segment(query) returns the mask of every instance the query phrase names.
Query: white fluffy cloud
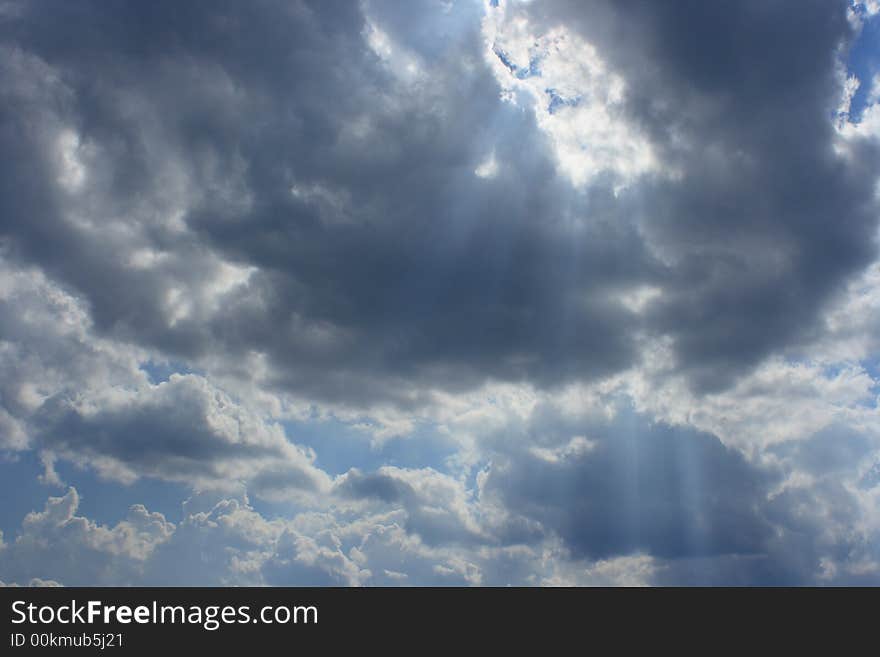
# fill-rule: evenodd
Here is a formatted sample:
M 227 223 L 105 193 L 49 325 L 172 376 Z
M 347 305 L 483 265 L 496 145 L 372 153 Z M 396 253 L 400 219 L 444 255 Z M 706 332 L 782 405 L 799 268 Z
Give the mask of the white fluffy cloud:
M 510 102 L 521 103 L 534 112 L 538 126 L 550 136 L 560 169 L 579 187 L 603 173 L 613 175 L 617 187 L 623 187 L 641 175 L 663 170 L 646 135 L 636 126 L 625 119 L 622 110 L 627 82 L 608 67 L 594 47 L 576 33 L 560 26 L 536 35 L 527 15 L 514 0 L 488 7 L 483 22 L 483 33 L 486 43 L 486 58 L 505 96 Z
M 142 351 L 93 336 L 81 303 L 37 273 L 5 271 L 2 290 L 7 336 L 3 354 L 8 370 L 18 372 L 3 388 L 23 439 L 13 448 L 42 450 L 48 482 L 60 483 L 52 467 L 59 458 L 123 483 L 145 478 L 183 482 L 203 491 L 186 503 L 183 521 L 176 526 L 138 504 L 117 525 L 105 526 L 77 515 L 78 497 L 75 488 L 28 516 L 4 547 L 4 581 L 82 583 L 343 584 L 629 584 L 671 581 L 692 569 L 723 581 L 754 582 L 764 571 L 754 565 L 782 559 L 801 526 L 811 527 L 812 544 L 795 546 L 807 557 L 782 581 L 845 582 L 874 578 L 880 561 L 872 547 L 880 529 L 880 431 L 875 378 L 861 363 L 876 351 L 872 330 L 876 272 L 872 269 L 840 295 L 823 328 L 802 350 L 814 355 L 813 361 L 772 359 L 725 392 L 698 396 L 682 377 L 669 375 L 669 353 L 656 344 L 644 365 L 600 383 L 547 392 L 525 385 L 493 384 L 463 395 L 434 392 L 431 404 L 417 411 L 386 409 L 372 427 L 428 425 L 458 446 L 445 463 L 449 475 L 432 468 L 383 467 L 367 472 L 354 468 L 334 478 L 315 466 L 315 452 L 293 445 L 271 412 L 286 416 L 288 406 L 267 392 L 252 398 L 258 413 L 238 404 L 200 374 L 176 375 L 154 384 L 141 368 Z M 745 557 L 721 556 L 724 567 L 710 574 L 706 556 L 651 555 L 656 539 L 591 556 L 570 523 L 600 526 L 608 520 L 566 519 L 569 497 L 540 497 L 547 486 L 568 485 L 584 496 L 584 485 L 597 482 L 592 463 L 633 475 L 614 455 L 615 442 L 631 440 L 634 430 L 685 454 L 702 440 L 716 441 L 732 451 L 715 465 L 699 456 L 705 474 L 744 458 L 736 468 L 752 468 L 758 487 L 720 494 L 733 498 L 747 493 L 764 509 L 749 523 L 772 524 L 783 539 L 757 538 Z M 244 490 L 263 499 L 291 500 L 304 510 L 270 520 L 250 507 Z M 668 437 L 639 422 L 627 430 L 631 411 L 669 426 L 706 433 L 712 438 Z M 514 496 L 535 486 L 539 496 L 529 501 Z M 683 472 L 654 463 L 659 477 Z M 357 427 L 365 420 L 361 410 L 347 420 Z M 650 442 L 637 447 L 649 454 Z
M 94 336 L 84 304 L 37 272 L 20 272 L 6 267 L 0 270 L 0 302 L 3 312 L 0 360 L 9 376 L 0 384 L 6 409 L 0 419 L 10 427 L 4 435 L 8 448 L 21 450 L 29 447 L 43 451 L 48 466 L 58 457 L 95 470 L 102 477 L 126 483 L 147 476 L 203 487 L 227 487 L 246 480 L 254 492 L 270 497 L 289 497 L 303 490 L 314 493 L 329 488 L 330 478 L 313 465 L 314 454 L 290 442 L 279 424 L 244 407 L 199 374 L 174 374 L 165 382 L 152 383 L 141 365 L 146 359 L 144 351 Z
M 266 519 L 241 499 L 222 499 L 205 511 L 190 511 L 177 526 L 136 504 L 126 518 L 110 528 L 77 515 L 78 493 L 72 488 L 62 497 L 50 498 L 42 512 L 33 512 L 24 521 L 17 539 L 0 546 L 0 573 L 4 579 L 39 583 L 34 574 L 55 575 L 57 582 L 68 585 L 172 584 L 181 585 L 395 585 L 563 584 L 640 585 L 648 582 L 655 569 L 649 557 L 631 557 L 590 562 L 570 561 L 564 548 L 552 542 L 533 547 L 474 546 L 465 550 L 427 543 L 407 528 L 407 513 L 402 510 L 352 516 L 346 513 L 306 512 L 289 519 Z

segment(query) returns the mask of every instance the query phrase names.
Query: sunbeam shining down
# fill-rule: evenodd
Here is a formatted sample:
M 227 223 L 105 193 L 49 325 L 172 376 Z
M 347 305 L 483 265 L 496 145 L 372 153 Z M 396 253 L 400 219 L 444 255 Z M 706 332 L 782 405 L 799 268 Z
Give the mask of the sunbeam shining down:
M 286 585 L 385 586 L 880 585 L 880 28 L 877 0 L 739 0 L 735 2 L 612 0 L 223 0 L 92 1 L 0 0 L 0 581 L 20 585 Z

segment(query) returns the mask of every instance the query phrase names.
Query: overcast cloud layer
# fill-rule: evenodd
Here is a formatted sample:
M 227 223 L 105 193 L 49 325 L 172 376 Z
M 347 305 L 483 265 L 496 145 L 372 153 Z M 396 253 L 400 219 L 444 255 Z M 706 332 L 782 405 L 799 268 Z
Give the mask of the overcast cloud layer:
M 880 206 L 880 6 L 877 2 L 740 0 L 734 3 L 546 0 L 161 2 L 131 3 L 0 1 L 0 485 L 7 503 L 0 536 L 0 581 L 23 584 L 108 585 L 134 584 L 427 585 L 460 584 L 880 584 L 880 268 L 876 242 Z

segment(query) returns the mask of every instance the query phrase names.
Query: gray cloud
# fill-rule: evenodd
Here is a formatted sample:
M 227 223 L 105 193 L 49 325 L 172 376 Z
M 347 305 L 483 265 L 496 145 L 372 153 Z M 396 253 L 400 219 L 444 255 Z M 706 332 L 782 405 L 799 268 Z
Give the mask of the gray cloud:
M 585 583 L 645 582 L 652 570 L 649 559 L 600 562 L 582 572 L 565 572 L 566 563 L 547 559 L 553 546 L 546 549 L 477 547 L 474 551 L 427 545 L 401 527 L 400 512 L 368 513 L 353 519 L 342 514 L 304 513 L 292 519 L 266 519 L 242 499 L 221 499 L 204 511 L 189 512 L 177 526 L 137 505 L 125 519 L 112 526 L 101 525 L 78 514 L 79 496 L 74 488 L 62 497 L 50 498 L 43 511 L 29 514 L 14 542 L 0 545 L 0 576 L 10 580 L 36 583 L 35 574 L 51 574 L 63 585 L 129 584 L 176 585 L 460 585 L 551 582 L 560 575 Z
M 837 50 L 850 42 L 853 29 L 846 17 L 846 2 L 742 2 L 720 8 L 697 1 L 675 6 L 633 2 L 593 2 L 588 6 L 564 0 L 535 4 L 529 11 L 548 26 L 563 23 L 581 32 L 630 83 L 625 111 L 650 134 L 664 161 L 681 170 L 681 179 L 642 185 L 635 209 L 648 241 L 675 262 L 665 296 L 651 309 L 649 322 L 673 337 L 681 364 L 701 386 L 718 388 L 771 351 L 810 327 L 824 301 L 847 277 L 866 265 L 875 255 L 877 148 L 866 144 L 848 162 L 835 155 L 831 115 L 838 105 L 842 82 Z
M 595 440 L 582 450 L 572 449 L 536 454 L 522 453 L 496 459 L 483 489 L 487 495 L 501 495 L 505 507 L 516 510 L 562 536 L 574 554 L 595 559 L 624 554 L 645 553 L 665 558 L 727 554 L 752 554 L 762 552 L 772 532 L 763 507 L 773 476 L 748 464 L 740 454 L 725 447 L 713 436 L 647 424 L 637 418 L 627 419 L 624 414 L 615 424 L 586 431 Z M 538 431 L 554 431 L 554 426 L 538 425 Z
M 290 442 L 283 428 L 235 399 L 200 374 L 173 375 L 165 382 L 152 384 L 140 366 L 144 353 L 96 337 L 82 302 L 33 271 L 16 271 L 0 266 L 0 340 L 0 365 L 6 375 L 0 383 L 0 416 L 11 428 L 0 442 L 6 450 L 40 449 L 48 468 L 58 457 L 93 469 L 106 478 L 128 483 L 144 476 L 206 488 L 228 488 L 246 480 L 253 493 L 268 498 L 293 497 L 299 494 L 315 494 L 330 487 L 330 477 L 313 464 L 315 454 Z
M 224 486 L 234 482 L 248 481 L 254 492 L 268 497 L 289 495 L 297 491 L 316 493 L 329 486 L 329 477 L 312 464 L 313 456 L 289 442 L 280 426 L 267 424 L 235 403 L 200 377 L 174 375 L 170 381 L 140 392 L 136 397 L 110 402 L 98 410 L 78 408 L 71 400 L 60 398 L 48 400 L 31 420 L 36 434 L 44 447 L 75 461 L 89 462 L 106 476 L 126 481 L 142 476 L 185 482 L 195 486 Z
M 113 527 L 78 516 L 75 489 L 25 518 L 18 537 L 1 545 L 0 577 L 16 582 L 249 584 L 860 583 L 877 581 L 876 514 L 877 430 L 865 411 L 874 381 L 856 362 L 869 356 L 875 295 L 825 312 L 875 257 L 880 140 L 860 133 L 844 138 L 833 122 L 844 87 L 843 55 L 856 35 L 844 3 L 743 1 L 730 5 L 555 0 L 506 6 L 525 20 L 524 54 L 487 41 L 481 6 L 423 2 L 22 3 L 0 16 L 0 296 L 0 449 L 41 452 L 51 484 L 57 458 L 123 483 L 143 477 L 189 484 L 195 492 L 177 526 L 140 505 Z M 329 407 L 348 423 L 437 428 L 459 451 L 442 463 L 363 468 L 339 455 L 336 479 L 280 425 L 300 402 L 316 415 Z M 597 91 L 542 87 L 554 64 L 537 44 L 550 33 L 565 65 L 594 66 Z M 586 162 L 559 148 L 560 131 L 579 123 L 600 132 Z M 270 520 L 235 491 L 298 505 Z M 533 408 L 485 400 L 507 384 L 539 400 Z M 146 360 L 179 363 L 181 372 L 158 384 L 139 368 Z M 800 371 L 775 359 L 795 348 L 819 361 Z M 608 406 L 603 416 L 587 400 L 574 412 L 566 396 L 585 389 Z M 818 373 L 844 360 L 848 381 Z M 537 84 L 538 102 L 506 79 Z M 629 167 L 633 142 L 652 157 Z M 597 113 L 575 121 L 590 102 Z
M 423 78 L 412 84 L 399 80 L 364 41 L 365 19 L 351 5 L 338 14 L 325 4 L 213 8 L 203 21 L 197 4 L 173 14 L 151 9 L 93 7 L 84 3 L 61 10 L 63 17 L 30 5 L 2 27 L 13 61 L 6 72 L 12 105 L 5 147 L 17 154 L 16 178 L 8 178 L 5 232 L 12 257 L 36 262 L 86 296 L 97 330 L 184 358 L 265 353 L 272 364 L 272 383 L 319 397 L 357 402 L 382 396 L 403 403 L 412 386 L 469 387 L 490 378 L 535 380 L 547 384 L 611 372 L 633 362 L 636 316 L 608 298 L 607 291 L 663 276 L 632 224 L 607 215 L 614 206 L 609 190 L 597 189 L 588 208 L 556 174 L 546 140 L 529 115 L 499 100 L 496 84 L 484 61 L 477 21 L 460 29 L 456 51 L 443 50 L 422 61 Z M 257 271 L 218 302 L 210 284 L 220 276 L 220 260 Z M 492 148 L 502 163 L 497 177 L 487 181 L 472 173 Z M 59 26 L 86 25 L 89 37 L 72 41 L 56 37 Z M 132 265 L 143 252 L 157 254 L 149 266 Z M 588 211 L 598 214 L 588 225 L 571 221 Z M 407 29 L 394 22 L 386 28 L 396 38 Z M 37 116 L 25 111 L 29 103 L 41 107 Z

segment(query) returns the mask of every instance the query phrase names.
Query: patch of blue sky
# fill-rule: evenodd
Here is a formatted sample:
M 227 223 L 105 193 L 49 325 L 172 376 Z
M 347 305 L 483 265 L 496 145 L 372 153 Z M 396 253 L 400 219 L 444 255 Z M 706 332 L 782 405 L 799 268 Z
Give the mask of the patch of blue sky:
M 486 460 L 474 464 L 465 474 L 464 483 L 466 489 L 471 497 L 475 499 L 478 495 L 479 491 L 479 484 L 478 479 L 482 473 L 488 470 L 491 470 L 492 464 L 492 460 Z
M 0 496 L 2 500 L 0 507 L 0 530 L 4 535 L 6 542 L 14 537 L 26 513 L 42 508 L 48 496 L 62 494 L 59 489 L 42 484 L 38 479 L 44 470 L 35 450 L 0 457 Z
M 340 475 L 355 467 L 363 471 L 372 471 L 385 465 L 407 468 L 420 468 L 429 467 L 442 472 L 448 472 L 447 462 L 457 453 L 457 445 L 452 439 L 429 424 L 420 425 L 409 435 L 385 440 L 377 443 L 365 429 L 334 419 L 306 421 L 285 421 L 283 425 L 289 439 L 299 445 L 311 448 L 316 454 L 316 465 L 331 475 Z
M 534 56 L 530 58 L 529 63 L 527 67 L 522 67 L 516 64 L 505 51 L 498 46 L 494 44 L 493 51 L 502 63 L 516 78 L 521 80 L 532 77 L 536 77 L 541 75 L 540 64 L 540 59 Z
M 78 468 L 64 462 L 56 462 L 55 469 L 64 486 L 43 484 L 40 479 L 44 469 L 36 451 L 29 451 L 18 455 L 13 459 L 0 460 L 0 492 L 4 501 L 0 506 L 0 527 L 7 541 L 15 537 L 25 516 L 30 512 L 42 510 L 48 498 L 64 495 L 69 485 L 75 487 L 81 499 L 77 515 L 84 516 L 101 524 L 114 525 L 126 517 L 129 509 L 134 504 L 144 504 L 150 512 L 161 512 L 169 521 L 178 522 L 182 515 L 182 503 L 190 494 L 187 486 L 158 480 L 142 479 L 128 485 L 102 479 L 90 470 Z
M 91 470 L 77 467 L 65 462 L 56 462 L 55 469 L 60 478 L 66 485 L 75 487 L 80 497 L 80 505 L 77 514 L 87 517 L 100 523 L 113 525 L 125 518 L 132 504 L 143 504 L 148 511 L 161 513 L 171 522 L 179 522 L 182 516 L 182 504 L 190 494 L 190 489 L 187 485 L 149 478 L 142 478 L 130 484 L 124 484 L 114 481 L 103 479 Z M 55 488 L 51 495 L 61 495 L 64 491 Z M 42 502 L 33 508 L 42 508 Z
M 860 82 L 860 86 L 853 97 L 850 112 L 852 120 L 858 121 L 863 111 L 867 107 L 873 78 L 880 73 L 880 14 L 872 17 L 864 19 L 861 33 L 848 53 L 847 68 L 850 75 L 854 75 Z
M 168 360 L 167 361 L 150 359 L 139 364 L 139 368 L 146 373 L 149 378 L 151 384 L 156 385 L 168 381 L 173 374 L 197 374 L 201 373 L 180 362 Z
M 834 362 L 822 366 L 822 376 L 828 379 L 833 379 L 850 366 L 850 364 L 845 362 Z M 809 366 L 813 363 L 808 359 L 795 359 L 792 364 Z
M 880 485 L 880 459 L 873 466 L 866 471 L 859 480 L 857 484 L 858 488 L 862 490 L 870 490 Z
M 873 380 L 870 387 L 871 395 L 854 401 L 853 405 L 860 408 L 873 408 L 877 407 L 877 395 L 880 394 L 880 354 L 860 361 L 856 364 Z M 822 375 L 828 379 L 832 379 L 838 376 L 845 370 L 852 367 L 852 363 L 841 362 L 825 365 L 822 369 Z M 797 361 L 808 365 L 810 361 Z
M 287 500 L 280 500 L 280 501 L 264 499 L 248 493 L 248 504 L 253 510 L 265 519 L 270 521 L 277 520 L 288 520 L 307 510 L 306 508 L 294 502 Z M 229 499 L 237 495 L 228 495 Z M 219 500 L 222 495 L 218 495 L 217 499 Z
M 573 107 L 577 106 L 581 99 L 580 95 L 572 98 L 561 95 L 553 88 L 548 88 L 544 90 L 550 99 L 547 109 L 548 113 L 554 114 L 562 108 L 568 106 Z
M 867 374 L 873 379 L 874 383 L 873 387 L 875 390 L 880 389 L 880 353 L 859 361 L 860 366 L 864 369 Z

